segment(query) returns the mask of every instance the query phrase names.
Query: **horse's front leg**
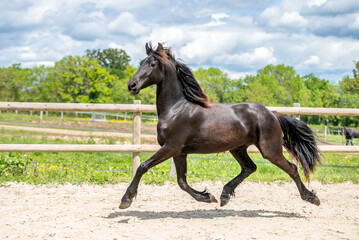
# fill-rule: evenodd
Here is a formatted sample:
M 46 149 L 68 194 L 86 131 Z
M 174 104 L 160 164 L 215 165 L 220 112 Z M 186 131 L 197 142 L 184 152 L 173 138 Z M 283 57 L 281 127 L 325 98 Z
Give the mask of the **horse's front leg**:
M 146 161 L 141 164 L 137 170 L 135 176 L 126 191 L 126 192 L 122 198 L 119 208 L 122 209 L 128 208 L 131 204 L 134 197 L 136 196 L 139 183 L 142 176 L 145 173 L 151 168 L 156 165 L 164 161 L 173 156 L 175 152 L 173 148 L 167 147 L 165 145 L 159 149 L 155 154 Z

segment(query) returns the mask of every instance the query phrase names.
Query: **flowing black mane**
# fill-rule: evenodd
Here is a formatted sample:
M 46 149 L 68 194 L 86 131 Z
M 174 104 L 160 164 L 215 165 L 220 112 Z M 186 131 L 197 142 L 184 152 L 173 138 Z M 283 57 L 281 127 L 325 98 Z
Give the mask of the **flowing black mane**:
M 189 67 L 175 59 L 175 58 L 170 48 L 157 48 L 155 51 L 152 47 L 150 43 L 149 45 L 148 54 L 153 54 L 154 57 L 163 64 L 166 64 L 166 59 L 170 61 L 175 65 L 178 79 L 180 82 L 182 87 L 182 91 L 186 99 L 191 102 L 206 108 L 211 106 L 208 98 L 198 83 Z
M 182 87 L 182 91 L 186 99 L 191 102 L 199 105 L 203 107 L 210 107 L 210 105 L 209 100 L 207 96 L 203 91 L 199 84 L 194 77 L 194 76 L 191 70 L 184 64 L 177 61 L 176 62 L 176 66 L 177 76 L 180 82 Z

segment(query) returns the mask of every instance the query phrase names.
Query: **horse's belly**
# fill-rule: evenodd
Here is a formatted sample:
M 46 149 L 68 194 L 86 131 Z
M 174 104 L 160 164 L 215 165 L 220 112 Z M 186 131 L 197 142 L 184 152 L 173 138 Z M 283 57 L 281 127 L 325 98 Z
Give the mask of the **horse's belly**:
M 191 141 L 186 144 L 185 145 L 181 152 L 185 154 L 195 153 L 200 154 L 214 153 L 223 152 L 236 148 L 242 145 L 241 141 L 237 139 L 228 139 L 224 140 L 218 139 L 208 139 L 200 141 L 200 140 Z
M 230 123 L 214 124 L 210 126 L 207 125 L 201 129 L 185 144 L 182 153 L 215 153 L 227 151 L 238 147 L 244 144 L 253 144 L 253 140 L 248 134 L 248 129 L 244 128 L 239 124 L 235 124 L 235 122 L 228 122 Z

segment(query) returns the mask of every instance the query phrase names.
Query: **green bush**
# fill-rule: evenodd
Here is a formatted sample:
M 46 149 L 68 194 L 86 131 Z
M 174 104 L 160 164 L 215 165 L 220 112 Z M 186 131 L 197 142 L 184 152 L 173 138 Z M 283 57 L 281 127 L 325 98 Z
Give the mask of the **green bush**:
M 26 156 L 25 156 L 21 153 L 8 153 L 4 154 L 0 154 L 0 176 L 6 176 L 10 177 L 21 176 L 25 174 L 28 165 L 30 161 L 30 159 Z

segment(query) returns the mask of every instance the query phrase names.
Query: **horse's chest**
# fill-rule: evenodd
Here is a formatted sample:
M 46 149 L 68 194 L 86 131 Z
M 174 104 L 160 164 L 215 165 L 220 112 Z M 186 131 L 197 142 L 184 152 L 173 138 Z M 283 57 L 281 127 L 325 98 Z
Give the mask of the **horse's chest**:
M 165 142 L 166 137 L 166 133 L 169 131 L 169 127 L 168 124 L 161 121 L 159 121 L 159 123 L 157 125 L 157 137 L 158 143 L 162 146 Z

